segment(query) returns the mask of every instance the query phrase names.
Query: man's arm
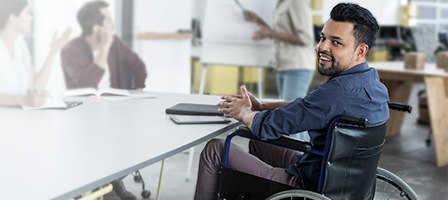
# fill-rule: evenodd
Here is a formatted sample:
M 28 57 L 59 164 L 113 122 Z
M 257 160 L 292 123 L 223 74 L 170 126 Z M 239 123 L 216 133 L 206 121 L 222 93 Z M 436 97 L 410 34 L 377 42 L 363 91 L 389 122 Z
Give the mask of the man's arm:
M 246 89 L 247 93 L 252 105 L 251 108 L 252 111 L 272 110 L 283 106 L 293 101 L 270 102 L 263 102 L 259 100 L 252 94 L 248 91 Z M 225 101 L 226 99 L 226 97 L 230 97 L 242 99 L 243 97 L 243 95 L 224 95 L 220 98 Z M 220 106 L 219 102 L 217 105 Z
M 114 24 L 113 22 L 110 22 L 106 24 L 101 29 L 99 35 L 100 44 L 99 51 L 98 55 L 94 62 L 99 67 L 103 69 L 107 66 L 107 63 L 110 49 L 114 40 L 113 30 Z
M 262 110 L 273 110 L 277 108 L 281 107 L 293 101 L 282 101 L 280 102 L 263 102 L 262 105 Z
M 99 67 L 93 60 L 88 57 L 91 53 L 84 49 L 79 48 L 74 44 L 70 44 L 61 51 L 61 63 L 65 73 L 67 75 L 65 79 L 66 83 L 67 89 L 79 88 L 88 87 L 92 87 L 97 88 L 98 84 L 105 72 L 105 70 Z

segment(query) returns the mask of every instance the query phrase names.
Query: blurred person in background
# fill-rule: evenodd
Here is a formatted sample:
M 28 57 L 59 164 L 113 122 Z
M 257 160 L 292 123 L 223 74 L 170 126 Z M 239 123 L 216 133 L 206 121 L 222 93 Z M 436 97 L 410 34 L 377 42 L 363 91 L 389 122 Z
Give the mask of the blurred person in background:
M 141 90 L 145 87 L 145 82 L 147 74 L 145 65 L 138 55 L 125 45 L 121 39 L 114 35 L 114 24 L 109 7 L 109 4 L 103 1 L 91 1 L 84 4 L 77 13 L 77 20 L 82 30 L 82 34 L 66 43 L 61 51 L 61 60 L 67 89 L 84 88 L 88 87 L 99 88 L 110 88 Z M 123 182 L 124 177 L 111 182 L 114 190 L 104 196 L 104 200 L 137 200 L 136 196 L 126 189 Z
M 121 39 L 114 35 L 114 23 L 111 17 L 109 6 L 105 1 L 92 1 L 83 5 L 77 14 L 77 19 L 82 30 L 82 34 L 68 42 L 63 48 L 61 52 L 61 60 L 65 78 L 67 89 L 91 87 L 96 88 L 110 87 L 112 88 L 142 90 L 145 86 L 145 81 L 147 76 L 146 67 L 138 55 L 125 45 Z
M 278 0 L 274 14 L 271 27 L 252 11 L 245 10 L 243 14 L 246 21 L 255 23 L 259 26 L 259 30 L 254 33 L 252 39 L 256 41 L 268 38 L 273 39 L 274 43 L 274 66 L 277 72 L 277 86 L 280 99 L 287 101 L 292 101 L 298 98 L 302 98 L 306 96 L 313 78 L 314 70 L 316 66 L 316 56 L 314 44 L 313 25 L 310 0 Z M 302 140 L 306 140 L 306 131 L 293 136 Z
M 0 105 L 5 106 L 43 106 L 47 95 L 44 90 L 50 76 L 54 58 L 56 54 L 68 39 L 71 31 L 68 28 L 59 38 L 55 32 L 50 47 L 50 51 L 46 60 L 42 67 L 38 72 L 33 65 L 31 56 L 27 46 L 22 36 L 31 32 L 31 23 L 33 18 L 30 13 L 28 4 L 26 0 L 0 0 L 0 91 Z

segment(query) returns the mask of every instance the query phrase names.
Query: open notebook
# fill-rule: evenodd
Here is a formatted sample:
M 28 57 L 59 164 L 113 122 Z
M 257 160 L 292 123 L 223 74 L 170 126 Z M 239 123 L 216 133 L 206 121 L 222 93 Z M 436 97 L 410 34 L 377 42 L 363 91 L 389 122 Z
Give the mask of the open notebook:
M 92 88 L 81 88 L 77 89 L 72 89 L 68 90 L 65 92 L 65 96 L 69 97 L 76 96 L 86 96 L 93 95 L 97 96 L 108 95 L 129 96 L 130 96 L 130 94 L 128 90 L 112 88 L 101 88 L 97 90 L 98 89 Z

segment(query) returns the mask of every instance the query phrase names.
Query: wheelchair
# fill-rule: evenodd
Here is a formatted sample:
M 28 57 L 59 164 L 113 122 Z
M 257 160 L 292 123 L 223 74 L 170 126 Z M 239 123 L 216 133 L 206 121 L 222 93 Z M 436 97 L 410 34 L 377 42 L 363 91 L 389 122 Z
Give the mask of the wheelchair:
M 221 173 L 220 187 L 218 195 L 219 199 L 255 200 L 264 199 L 273 200 L 288 199 L 315 199 L 319 200 L 336 199 L 401 199 L 418 200 L 416 193 L 400 178 L 387 170 L 377 167 L 383 144 L 386 130 L 386 122 L 369 127 L 367 119 L 344 116 L 339 116 L 330 123 L 326 136 L 325 150 L 315 150 L 310 143 L 287 137 L 283 137 L 273 140 L 262 140 L 252 134 L 247 127 L 241 127 L 226 137 L 225 149 Z M 236 136 L 256 140 L 322 157 L 321 169 L 318 187 L 316 192 L 296 188 L 259 177 L 233 170 L 228 168 L 229 152 L 231 139 Z M 411 106 L 395 103 L 389 103 L 389 109 L 411 112 Z

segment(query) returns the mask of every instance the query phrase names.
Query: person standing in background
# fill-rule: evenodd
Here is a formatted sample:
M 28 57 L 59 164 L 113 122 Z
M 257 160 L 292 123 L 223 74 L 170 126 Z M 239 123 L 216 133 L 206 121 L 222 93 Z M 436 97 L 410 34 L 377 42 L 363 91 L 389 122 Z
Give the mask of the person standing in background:
M 248 10 L 244 11 L 244 16 L 245 20 L 255 23 L 259 26 L 259 30 L 254 33 L 252 38 L 255 42 L 266 38 L 270 38 L 274 40 L 274 65 L 277 72 L 277 84 L 280 98 L 286 101 L 291 101 L 297 98 L 302 98 L 306 96 L 308 89 L 313 77 L 313 73 L 316 65 L 316 58 L 314 46 L 311 6 L 310 0 L 278 0 L 278 2 L 273 17 L 272 28 L 258 16 L 253 12 Z
M 273 17 L 271 29 L 265 21 L 264 21 L 252 11 L 244 10 L 244 20 L 255 23 L 259 26 L 259 30 L 254 33 L 252 38 L 255 42 L 266 38 L 270 38 L 274 40 L 274 66 L 277 71 L 277 86 L 280 99 L 287 101 L 292 101 L 297 98 L 302 98 L 306 96 L 310 85 L 312 81 L 316 62 L 316 55 L 314 45 L 312 17 L 310 0 L 278 0 L 276 8 Z M 306 140 L 306 131 L 293 136 L 299 139 Z
M 33 18 L 29 10 L 28 2 L 25 0 L 0 0 L 0 91 L 0 105 L 5 106 L 43 106 L 47 95 L 45 88 L 50 76 L 54 58 L 56 54 L 61 48 L 64 43 L 68 40 L 71 31 L 68 29 L 58 38 L 56 32 L 54 35 L 50 47 L 50 51 L 46 60 L 42 67 L 38 72 L 32 64 L 32 59 L 27 46 L 22 36 L 31 32 L 31 23 Z

